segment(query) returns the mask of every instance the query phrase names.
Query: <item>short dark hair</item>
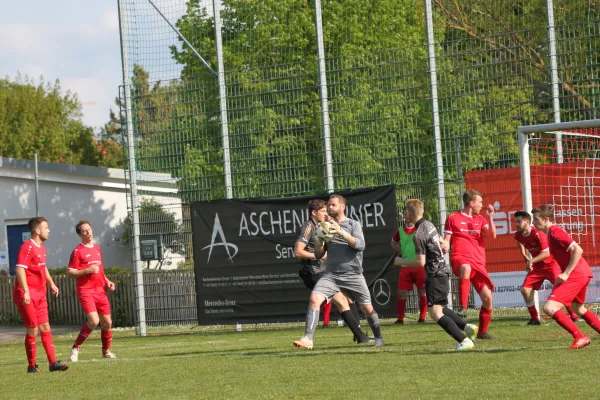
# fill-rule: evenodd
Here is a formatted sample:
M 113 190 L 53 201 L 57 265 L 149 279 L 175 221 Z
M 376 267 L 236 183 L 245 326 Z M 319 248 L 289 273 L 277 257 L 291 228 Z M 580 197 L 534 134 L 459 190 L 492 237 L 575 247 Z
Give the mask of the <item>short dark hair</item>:
M 479 196 L 483 198 L 484 197 L 482 193 L 474 189 L 469 189 L 463 194 L 462 199 L 463 197 L 463 203 L 466 207 L 470 202 L 474 200 L 475 196 Z
M 335 198 L 339 199 L 339 201 L 345 205 L 346 203 L 346 199 L 342 195 L 336 194 L 334 194 L 329 197 L 329 199 L 331 199 Z
M 541 218 L 549 218 L 550 222 L 554 222 L 554 206 L 549 204 L 545 204 L 547 205 L 541 205 L 531 210 L 532 214 L 539 213 Z
M 28 225 L 29 230 L 32 235 L 36 229 L 44 222 L 47 222 L 47 219 L 44 217 L 34 217 L 29 220 Z
M 520 217 L 527 221 L 531 223 L 532 219 L 531 215 L 527 212 L 523 210 L 522 210 L 515 212 L 514 217 Z
M 85 220 L 81 220 L 76 224 L 75 229 L 77 234 L 80 234 L 81 232 L 81 226 L 85 224 L 91 225 L 89 226 L 92 227 L 92 225 L 89 221 Z
M 319 199 L 314 199 L 309 201 L 308 205 L 309 215 L 313 211 L 317 211 L 325 207 L 327 207 L 327 203 L 325 200 Z

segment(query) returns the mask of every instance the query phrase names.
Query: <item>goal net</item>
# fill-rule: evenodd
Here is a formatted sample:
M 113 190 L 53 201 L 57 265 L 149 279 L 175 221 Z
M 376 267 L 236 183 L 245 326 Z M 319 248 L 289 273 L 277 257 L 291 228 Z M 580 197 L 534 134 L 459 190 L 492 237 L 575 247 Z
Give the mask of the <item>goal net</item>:
M 594 278 L 588 287 L 586 303 L 600 302 L 600 231 L 598 230 L 600 222 L 600 120 L 519 127 L 521 151 L 521 173 L 524 209 L 530 212 L 532 207 L 544 204 L 552 204 L 555 208 L 555 223 L 563 228 L 583 249 L 585 258 L 592 267 Z M 538 294 L 540 303 L 544 303 L 551 291 L 551 286 L 546 284 Z

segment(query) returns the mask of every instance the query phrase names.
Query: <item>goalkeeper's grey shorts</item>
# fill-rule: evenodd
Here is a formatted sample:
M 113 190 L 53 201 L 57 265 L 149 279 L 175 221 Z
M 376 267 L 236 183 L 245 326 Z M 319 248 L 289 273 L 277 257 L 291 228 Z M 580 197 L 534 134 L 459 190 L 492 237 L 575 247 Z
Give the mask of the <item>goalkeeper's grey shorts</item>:
M 327 272 L 319 279 L 312 291 L 318 293 L 326 298 L 328 303 L 334 295 L 340 292 L 349 297 L 361 305 L 367 305 L 371 304 L 371 299 L 370 292 L 367 285 L 366 280 L 362 273 L 355 272 L 335 273 Z

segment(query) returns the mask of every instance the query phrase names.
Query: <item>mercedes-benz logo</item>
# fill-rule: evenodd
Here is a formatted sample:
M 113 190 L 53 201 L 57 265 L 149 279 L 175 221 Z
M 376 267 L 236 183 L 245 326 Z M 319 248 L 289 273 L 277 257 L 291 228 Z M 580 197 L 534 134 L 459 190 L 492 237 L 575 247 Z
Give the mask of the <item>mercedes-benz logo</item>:
M 378 279 L 373 286 L 373 293 L 374 299 L 376 303 L 382 306 L 386 305 L 389 302 L 391 294 L 389 285 L 385 279 Z

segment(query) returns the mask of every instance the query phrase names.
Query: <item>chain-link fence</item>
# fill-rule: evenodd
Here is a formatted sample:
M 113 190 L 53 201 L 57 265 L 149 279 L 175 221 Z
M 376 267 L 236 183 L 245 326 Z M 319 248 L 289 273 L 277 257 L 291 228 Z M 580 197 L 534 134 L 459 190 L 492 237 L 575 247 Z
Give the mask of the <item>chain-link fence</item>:
M 167 177 L 177 188 L 176 194 L 139 193 L 132 184 L 133 201 L 129 204 L 139 234 L 163 234 L 173 258 L 172 267 L 188 268 L 192 259 L 189 201 L 208 199 L 288 196 L 395 183 L 399 204 L 408 197 L 424 199 L 427 216 L 440 225 L 448 213 L 460 209 L 460 195 L 465 189 L 465 172 L 519 166 L 516 126 L 595 118 L 599 92 L 600 1 L 473 0 L 379 1 L 230 0 L 211 2 L 204 0 L 119 0 L 124 74 L 121 113 L 129 151 L 129 171 L 138 179 L 141 172 L 161 182 Z

